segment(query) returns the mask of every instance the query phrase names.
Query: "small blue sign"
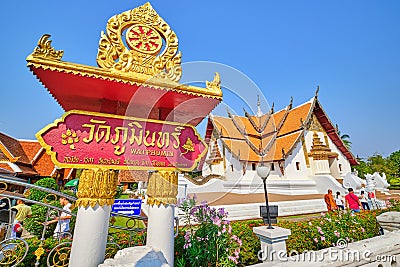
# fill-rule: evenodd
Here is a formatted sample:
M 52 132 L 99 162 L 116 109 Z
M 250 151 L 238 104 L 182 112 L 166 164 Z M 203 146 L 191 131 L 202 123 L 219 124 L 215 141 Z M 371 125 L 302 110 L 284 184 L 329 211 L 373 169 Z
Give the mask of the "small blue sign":
M 141 209 L 142 199 L 115 199 L 114 203 L 112 206 L 112 211 L 114 212 L 123 214 L 128 215 L 140 215 Z

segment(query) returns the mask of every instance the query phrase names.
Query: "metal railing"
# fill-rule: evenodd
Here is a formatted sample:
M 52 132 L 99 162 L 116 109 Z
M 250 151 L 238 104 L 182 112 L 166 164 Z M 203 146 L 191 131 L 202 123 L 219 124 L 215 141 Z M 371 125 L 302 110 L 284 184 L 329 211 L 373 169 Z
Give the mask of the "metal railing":
M 76 213 L 64 209 L 50 204 L 60 198 L 66 198 L 74 204 L 77 198 L 58 191 L 19 181 L 5 175 L 0 175 L 0 198 L 6 198 L 9 205 L 9 220 L 7 224 L 7 229 L 4 240 L 0 244 L 0 266 L 16 266 L 24 260 L 29 249 L 28 244 L 23 238 L 10 238 L 11 229 L 13 225 L 13 214 L 11 210 L 11 203 L 10 199 L 21 200 L 27 203 L 40 205 L 47 208 L 45 222 L 37 222 L 43 224 L 43 228 L 38 249 L 34 252 L 36 257 L 35 266 L 39 266 L 41 257 L 45 252 L 43 248 L 43 244 L 47 227 L 51 212 L 58 212 L 58 219 L 60 223 L 60 213 L 66 213 L 76 218 Z M 133 235 L 146 232 L 145 224 L 139 225 L 139 222 L 144 222 L 148 218 L 141 216 L 134 216 L 113 212 L 110 213 L 115 217 L 124 217 L 128 219 L 124 227 L 111 225 L 108 227 L 114 229 L 115 233 L 109 233 L 109 238 L 106 249 L 105 258 L 110 258 L 121 248 L 120 244 L 116 243 L 112 236 L 122 231 L 129 233 L 129 244 L 132 244 Z M 71 232 L 64 232 L 62 233 L 55 233 L 57 242 L 56 246 L 49 251 L 47 258 L 47 266 L 68 266 L 72 242 L 68 241 L 66 243 L 63 237 L 72 238 Z M 20 186 L 32 189 L 32 188 L 48 194 L 44 199 L 43 202 L 37 201 L 11 193 L 7 191 L 8 184 Z M 144 244 L 144 240 L 141 242 Z

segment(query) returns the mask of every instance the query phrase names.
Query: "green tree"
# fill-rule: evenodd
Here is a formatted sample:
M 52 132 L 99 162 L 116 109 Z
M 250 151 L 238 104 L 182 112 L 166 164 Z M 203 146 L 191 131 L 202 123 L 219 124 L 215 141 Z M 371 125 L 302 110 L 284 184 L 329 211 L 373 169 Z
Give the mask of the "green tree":
M 377 172 L 381 173 L 384 172 L 388 177 L 392 177 L 393 173 L 393 172 L 388 163 L 388 160 L 378 153 L 375 153 L 375 154 L 369 157 L 364 161 L 362 159 L 358 159 L 359 165 L 354 167 L 358 172 L 359 176 L 363 178 L 365 174 L 374 174 L 372 173 Z
M 41 179 L 35 183 L 35 185 L 51 189 L 56 190 L 57 190 L 57 184 L 54 178 L 43 178 Z M 48 193 L 32 188 L 31 187 L 29 194 L 29 199 L 37 201 L 42 201 L 48 194 Z
M 388 158 L 388 166 L 391 170 L 391 173 L 394 178 L 400 178 L 400 150 L 393 152 Z
M 350 135 L 346 134 L 341 134 L 340 130 L 339 129 L 337 123 L 336 126 L 336 130 L 338 135 L 343 142 L 347 149 L 350 150 L 351 150 L 351 148 L 352 142 L 348 139 L 350 139 Z

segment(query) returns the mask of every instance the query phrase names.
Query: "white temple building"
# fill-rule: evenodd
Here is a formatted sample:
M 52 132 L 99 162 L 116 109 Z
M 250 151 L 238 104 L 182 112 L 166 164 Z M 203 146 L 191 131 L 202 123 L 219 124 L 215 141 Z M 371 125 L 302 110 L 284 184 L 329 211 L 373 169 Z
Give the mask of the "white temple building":
M 357 164 L 356 159 L 344 144 L 335 128 L 318 100 L 317 95 L 309 101 L 296 107 L 292 107 L 292 100 L 286 108 L 276 112 L 272 108 L 266 115 L 261 112 L 260 105 L 256 115 L 250 115 L 245 110 L 245 116 L 236 116 L 228 113 L 228 117 L 210 116 L 207 127 L 205 140 L 209 143 L 209 151 L 202 165 L 202 178 L 190 181 L 198 186 L 189 186 L 189 192 L 209 192 L 226 191 L 245 194 L 263 192 L 262 181 L 256 174 L 257 167 L 262 163 L 270 166 L 271 171 L 267 181 L 268 187 L 268 192 L 287 195 L 324 194 L 328 188 L 338 191 L 343 191 L 343 178 L 351 173 L 351 166 Z
M 269 165 L 271 170 L 267 182 L 268 193 L 272 195 L 272 201 L 277 201 L 298 200 L 296 205 L 304 206 L 302 213 L 308 204 L 314 206 L 312 211 L 322 211 L 326 208 L 322 199 L 327 190 L 340 191 L 343 195 L 347 192 L 343 182 L 353 187 L 356 191 L 366 182 L 353 174 L 351 166 L 358 164 L 356 159 L 340 138 L 337 130 L 322 107 L 316 94 L 311 100 L 293 108 L 292 99 L 289 105 L 282 110 L 276 111 L 272 108 L 267 114 L 263 114 L 258 100 L 258 111 L 256 115 L 251 115 L 244 110 L 244 116 L 233 115 L 228 111 L 228 117 L 209 115 L 205 139 L 209 146 L 208 153 L 199 166 L 203 174 L 199 177 L 193 178 L 187 176 L 181 177 L 179 182 L 180 186 L 185 188 L 185 194 L 195 194 L 202 200 L 207 200 L 210 204 L 225 206 L 234 203 L 238 209 L 246 209 L 245 205 L 251 205 L 252 213 L 257 213 L 258 206 L 253 203 L 264 203 L 264 193 L 262 180 L 255 171 L 260 164 Z M 318 204 L 313 203 L 312 199 L 317 200 Z M 280 214 L 283 210 L 280 205 Z
M 316 95 L 309 101 L 293 108 L 292 99 L 289 105 L 283 109 L 275 112 L 273 106 L 267 114 L 261 112 L 260 102 L 258 100 L 258 111 L 256 115 L 251 115 L 244 110 L 244 116 L 233 115 L 228 111 L 228 117 L 209 115 L 205 138 L 209 146 L 207 154 L 199 166 L 202 175 L 194 178 L 187 175 L 180 175 L 179 182 L 180 196 L 192 195 L 196 194 L 199 200 L 206 201 L 212 205 L 226 208 L 231 214 L 232 219 L 245 219 L 259 217 L 259 205 L 265 205 L 263 182 L 256 172 L 257 168 L 261 164 L 270 166 L 270 174 L 267 180 L 267 190 L 273 204 L 279 205 L 279 215 L 286 215 L 326 211 L 326 206 L 323 200 L 323 196 L 330 188 L 335 194 L 338 190 L 343 197 L 347 192 L 347 188 L 352 187 L 358 194 L 361 189 L 366 187 L 366 180 L 359 178 L 356 173 L 352 173 L 352 166 L 357 165 L 357 160 L 341 139 L 337 129 L 327 115 L 318 99 L 317 91 Z M 382 185 L 375 188 L 383 191 L 388 185 L 383 178 L 374 180 L 382 180 Z

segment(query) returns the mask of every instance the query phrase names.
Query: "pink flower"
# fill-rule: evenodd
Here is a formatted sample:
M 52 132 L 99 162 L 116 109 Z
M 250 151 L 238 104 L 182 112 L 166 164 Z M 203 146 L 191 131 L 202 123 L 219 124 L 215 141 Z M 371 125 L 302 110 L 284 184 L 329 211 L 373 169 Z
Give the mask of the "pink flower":
M 213 219 L 213 224 L 218 226 L 218 228 L 221 224 L 221 219 L 217 217 L 214 221 Z
M 323 212 L 321 212 L 321 216 L 325 216 L 325 213 Z
M 316 238 L 314 238 L 314 240 L 317 244 L 318 243 L 318 239 Z
M 232 256 L 228 256 L 228 259 L 232 261 L 236 264 L 238 263 L 237 259 L 236 258 Z
M 325 237 L 323 236 L 321 236 L 321 241 L 324 241 L 325 239 Z
M 340 237 L 340 233 L 335 230 L 334 233 L 337 237 Z
M 363 229 L 362 227 L 361 230 L 364 234 L 365 230 L 364 227 Z

